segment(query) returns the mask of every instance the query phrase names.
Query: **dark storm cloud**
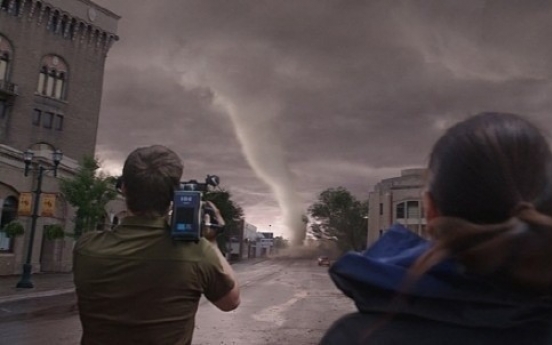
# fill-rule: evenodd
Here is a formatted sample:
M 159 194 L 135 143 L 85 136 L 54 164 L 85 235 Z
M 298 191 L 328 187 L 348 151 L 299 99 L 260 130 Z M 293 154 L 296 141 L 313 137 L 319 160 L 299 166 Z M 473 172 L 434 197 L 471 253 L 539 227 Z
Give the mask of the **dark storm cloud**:
M 235 121 L 255 129 L 257 140 L 271 143 L 277 155 L 283 154 L 301 200 L 308 202 L 325 187 L 344 185 L 363 197 L 379 179 L 395 175 L 401 168 L 424 165 L 432 143 L 447 126 L 478 111 L 497 110 L 524 113 L 547 129 L 551 103 L 552 46 L 548 42 L 552 29 L 552 7 L 549 1 L 451 1 L 436 0 L 424 1 L 205 1 L 126 1 L 97 1 L 121 14 L 120 37 L 108 59 L 98 153 L 112 164 L 121 159 L 135 146 L 153 143 L 166 144 L 176 149 L 184 158 L 190 177 L 200 177 L 207 173 L 218 173 L 244 206 L 251 221 L 261 225 L 278 223 L 280 215 L 273 193 L 250 169 L 234 132 Z M 237 109 L 233 118 L 229 109 Z

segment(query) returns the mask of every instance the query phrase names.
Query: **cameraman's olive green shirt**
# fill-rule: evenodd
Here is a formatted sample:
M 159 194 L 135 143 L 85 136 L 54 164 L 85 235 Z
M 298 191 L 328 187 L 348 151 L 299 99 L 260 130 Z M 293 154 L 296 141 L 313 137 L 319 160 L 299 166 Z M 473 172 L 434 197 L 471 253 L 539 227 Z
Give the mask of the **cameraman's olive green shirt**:
M 82 344 L 87 345 L 161 344 L 166 345 L 190 345 L 194 328 L 194 319 L 202 293 L 211 301 L 217 301 L 228 293 L 234 286 L 233 280 L 224 273 L 214 247 L 203 238 L 198 243 L 173 241 L 164 218 L 151 219 L 140 217 L 127 217 L 114 231 L 89 233 L 82 236 L 76 244 L 74 251 L 74 277 L 78 299 L 78 304 L 83 330 Z

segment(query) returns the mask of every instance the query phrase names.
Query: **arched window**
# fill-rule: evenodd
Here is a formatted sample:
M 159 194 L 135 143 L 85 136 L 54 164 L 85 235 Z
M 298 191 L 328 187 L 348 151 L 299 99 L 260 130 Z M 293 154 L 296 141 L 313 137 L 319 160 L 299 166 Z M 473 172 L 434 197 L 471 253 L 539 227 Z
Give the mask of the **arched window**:
M 61 19 L 60 28 L 60 33 L 65 39 L 65 34 L 68 28 L 69 24 L 69 20 L 67 16 L 65 15 L 63 15 Z
M 0 81 L 5 80 L 9 80 L 9 67 L 10 59 L 13 54 L 13 51 L 11 45 L 7 39 L 0 34 Z M 2 82 L 0 86 L 1 87 Z
M 410 200 L 408 201 L 404 201 L 397 204 L 395 208 L 395 219 L 419 219 L 422 215 L 421 213 L 420 202 L 415 200 Z
M 50 55 L 44 58 L 42 64 L 39 74 L 37 89 L 37 92 L 42 95 L 58 99 L 65 99 L 65 95 L 67 82 L 68 69 L 66 64 L 60 56 Z
M 66 38 L 71 39 L 71 40 L 75 38 L 75 31 L 76 31 L 78 27 L 77 25 L 77 21 L 74 19 L 72 19 L 70 23 L 69 30 L 68 34 Z
M 53 13 L 51 20 L 47 28 L 48 28 L 48 30 L 54 33 L 57 33 L 58 26 L 60 22 L 60 15 L 59 11 L 55 10 Z
M 54 93 L 54 97 L 60 99 L 64 98 L 63 97 L 63 93 L 65 81 L 65 73 L 63 72 L 58 72 L 56 76 L 56 80 Z
M 7 80 L 8 66 L 9 60 L 9 56 L 7 52 L 4 52 L 0 53 L 0 80 Z
M 92 38 L 93 32 L 92 26 L 88 25 L 86 29 L 85 39 L 87 43 L 91 43 L 90 42 Z
M 39 1 L 37 1 L 37 2 L 34 9 L 31 13 L 32 14 L 31 17 L 36 13 L 36 17 L 39 18 L 40 18 L 41 13 L 42 9 L 42 3 Z
M 77 36 L 74 38 L 81 40 L 79 41 L 83 41 L 85 36 L 86 31 L 86 27 L 84 23 L 80 22 L 78 25 L 78 36 Z
M 13 12 L 12 12 L 14 16 L 20 16 L 23 10 L 23 5 L 22 0 L 15 0 L 14 5 Z
M 0 229 L 9 223 L 17 218 L 18 201 L 16 197 L 10 196 L 3 201 L 0 219 Z M 8 252 L 13 250 L 13 239 L 6 237 L 5 232 L 0 232 L 0 252 Z
M 43 12 L 42 10 L 40 14 L 39 12 L 39 23 L 44 23 L 48 26 L 50 23 L 50 17 L 51 11 L 50 7 L 45 6 Z
M 48 71 L 46 67 L 44 66 L 43 66 L 40 71 L 38 84 L 37 89 L 38 93 L 43 94 L 45 94 L 45 88 L 44 90 L 45 83 L 47 79 Z

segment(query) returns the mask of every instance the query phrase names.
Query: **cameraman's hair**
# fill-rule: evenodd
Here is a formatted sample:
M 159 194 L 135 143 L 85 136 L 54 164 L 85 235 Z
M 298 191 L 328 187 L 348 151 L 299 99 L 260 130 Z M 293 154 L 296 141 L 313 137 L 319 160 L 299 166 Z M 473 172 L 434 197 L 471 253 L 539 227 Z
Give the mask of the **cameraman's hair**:
M 152 217 L 165 215 L 169 207 L 173 197 L 174 190 L 178 187 L 183 171 L 183 165 L 178 155 L 171 150 L 161 145 L 154 145 L 152 146 L 139 148 L 130 153 L 126 160 L 124 165 L 122 179 L 125 189 L 126 201 L 128 209 L 134 214 Z
M 468 272 L 493 277 L 504 283 L 535 292 L 552 292 L 552 156 L 549 145 L 538 129 L 526 120 L 516 115 L 500 113 L 483 113 L 457 124 L 451 128 L 437 141 L 430 156 L 428 189 L 434 204 L 440 215 L 428 224 L 428 230 L 435 241 L 433 248 L 419 259 L 411 272 L 418 277 L 435 264 L 447 257 L 454 257 L 464 264 Z

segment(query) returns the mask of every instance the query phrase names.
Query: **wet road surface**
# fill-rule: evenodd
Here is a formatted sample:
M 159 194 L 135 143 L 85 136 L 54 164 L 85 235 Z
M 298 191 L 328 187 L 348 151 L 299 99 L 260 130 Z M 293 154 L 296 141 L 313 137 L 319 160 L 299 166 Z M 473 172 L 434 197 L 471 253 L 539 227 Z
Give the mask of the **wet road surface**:
M 318 267 L 315 260 L 269 260 L 253 265 L 244 264 L 236 265 L 235 269 L 241 286 L 242 303 L 238 309 L 229 313 L 221 312 L 205 300 L 201 301 L 196 321 L 193 345 L 232 345 L 317 344 L 323 333 L 339 316 L 354 310 L 352 303 L 348 298 L 342 296 L 330 280 L 327 273 L 327 267 Z M 81 332 L 80 323 L 76 314 L 68 314 L 16 322 L 0 323 L 0 338 L 2 344 L 21 345 L 69 345 L 78 344 Z

